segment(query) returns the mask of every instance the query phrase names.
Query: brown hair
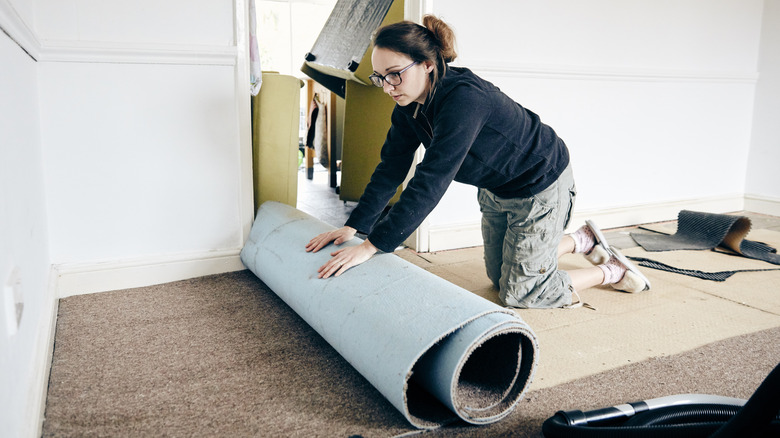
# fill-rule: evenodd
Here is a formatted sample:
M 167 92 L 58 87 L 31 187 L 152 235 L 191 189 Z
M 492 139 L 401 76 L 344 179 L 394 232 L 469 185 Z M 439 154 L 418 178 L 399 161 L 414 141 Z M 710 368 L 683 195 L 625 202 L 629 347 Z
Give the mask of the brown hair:
M 373 47 L 379 47 L 407 55 L 414 61 L 418 62 L 429 61 L 433 64 L 433 70 L 430 74 L 432 93 L 439 80 L 446 72 L 447 64 L 455 60 L 457 56 L 455 49 L 455 36 L 453 30 L 443 21 L 432 15 L 425 15 L 423 19 L 423 26 L 409 21 L 403 21 L 385 26 L 377 30 L 373 37 Z

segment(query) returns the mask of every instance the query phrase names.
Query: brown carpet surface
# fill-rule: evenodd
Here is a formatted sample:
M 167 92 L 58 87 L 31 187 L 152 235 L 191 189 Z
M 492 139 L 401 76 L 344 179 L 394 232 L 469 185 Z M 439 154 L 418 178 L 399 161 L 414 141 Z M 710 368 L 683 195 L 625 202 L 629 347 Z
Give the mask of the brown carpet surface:
M 149 287 L 65 298 L 60 303 L 43 436 L 264 436 L 382 437 L 417 433 L 381 395 L 302 320 L 248 270 Z M 493 425 L 478 427 L 457 424 L 421 434 L 437 436 L 539 436 L 542 422 L 558 410 L 599 408 L 637 400 L 682 393 L 702 393 L 747 398 L 780 360 L 780 327 L 724 340 L 681 354 L 651 359 L 544 389 L 531 391 L 509 417 Z

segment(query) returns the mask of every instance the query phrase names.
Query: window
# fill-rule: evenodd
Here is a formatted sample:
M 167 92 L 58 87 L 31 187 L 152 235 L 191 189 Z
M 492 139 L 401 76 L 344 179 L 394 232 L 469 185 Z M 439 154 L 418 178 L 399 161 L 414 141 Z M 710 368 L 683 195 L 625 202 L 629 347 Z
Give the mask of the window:
M 266 71 L 273 71 L 298 77 L 306 77 L 299 69 L 304 61 L 304 56 L 312 47 L 335 5 L 336 0 L 257 0 L 256 4 L 257 36 L 262 69 Z

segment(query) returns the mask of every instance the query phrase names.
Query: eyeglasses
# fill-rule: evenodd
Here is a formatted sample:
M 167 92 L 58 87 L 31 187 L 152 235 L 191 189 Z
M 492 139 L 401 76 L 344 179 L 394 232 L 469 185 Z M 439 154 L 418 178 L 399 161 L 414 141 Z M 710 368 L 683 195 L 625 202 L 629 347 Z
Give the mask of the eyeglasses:
M 397 72 L 393 72 L 383 76 L 375 72 L 368 77 L 376 87 L 383 87 L 384 82 L 392 86 L 399 86 L 402 82 L 401 74 L 410 68 L 419 63 L 416 61 L 401 70 Z

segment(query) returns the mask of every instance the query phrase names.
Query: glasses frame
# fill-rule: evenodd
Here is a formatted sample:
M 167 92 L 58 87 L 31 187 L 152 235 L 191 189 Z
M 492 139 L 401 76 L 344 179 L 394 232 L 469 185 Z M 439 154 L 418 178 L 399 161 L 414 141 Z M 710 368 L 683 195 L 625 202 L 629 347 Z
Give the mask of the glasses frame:
M 394 87 L 401 85 L 402 81 L 401 74 L 420 62 L 414 60 L 414 62 L 397 72 L 392 72 L 385 75 L 381 75 L 376 72 L 369 76 L 369 78 L 374 86 L 381 88 L 384 88 L 384 82 Z M 394 84 L 388 80 L 388 77 L 398 77 L 398 83 Z

